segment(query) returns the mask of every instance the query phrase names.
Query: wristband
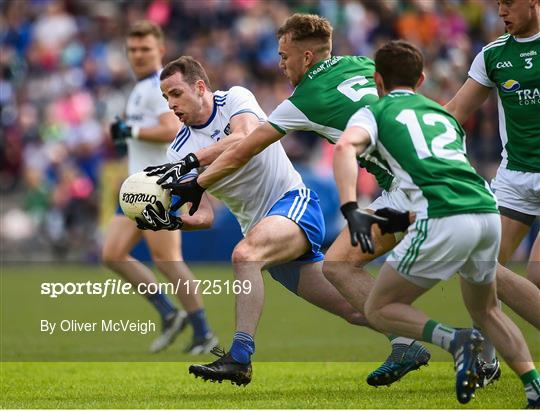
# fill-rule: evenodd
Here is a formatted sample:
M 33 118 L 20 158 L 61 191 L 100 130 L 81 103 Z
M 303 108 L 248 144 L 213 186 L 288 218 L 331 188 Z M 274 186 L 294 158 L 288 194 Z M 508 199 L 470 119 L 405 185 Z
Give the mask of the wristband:
M 186 165 L 188 165 L 191 169 L 198 168 L 201 166 L 197 157 L 194 153 L 190 153 L 185 157 L 186 161 Z

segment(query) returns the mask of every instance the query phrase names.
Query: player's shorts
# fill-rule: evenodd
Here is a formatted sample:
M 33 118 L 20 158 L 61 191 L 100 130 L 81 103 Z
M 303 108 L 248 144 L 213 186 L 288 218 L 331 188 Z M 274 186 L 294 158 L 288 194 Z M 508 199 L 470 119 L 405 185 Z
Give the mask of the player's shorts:
M 500 242 L 501 229 L 500 216 L 496 213 L 476 213 L 474 214 L 462 214 L 441 218 L 420 219 L 410 226 L 404 238 L 394 249 L 389 256 L 386 262 L 408 281 L 425 288 L 430 288 L 441 280 L 447 280 L 457 272 L 467 281 L 477 284 L 486 284 L 494 281 Z
M 293 221 L 302 229 L 311 245 L 311 250 L 294 261 L 281 264 L 268 269 L 273 278 L 284 285 L 288 289 L 296 294 L 300 275 L 300 268 L 303 264 L 321 261 L 324 260 L 324 255 L 321 251 L 321 247 L 325 236 L 325 224 L 317 193 L 307 188 L 289 191 L 279 200 L 275 203 L 266 216 L 271 216 L 276 215 L 283 216 Z
M 501 207 L 512 210 L 531 216 L 540 216 L 540 173 L 524 172 L 509 170 L 503 167 L 500 167 L 495 178 L 491 181 L 491 187 L 494 192 L 498 202 L 499 207 Z M 535 217 L 529 218 L 531 225 Z M 506 214 L 501 211 L 502 215 Z
M 404 191 L 397 187 L 393 187 L 388 191 L 384 190 L 379 197 L 376 198 L 366 209 L 374 211 L 384 208 L 392 208 L 404 212 L 412 210 L 412 207 L 409 198 Z M 396 232 L 394 235 L 397 242 L 401 241 L 404 237 L 404 233 L 400 232 Z

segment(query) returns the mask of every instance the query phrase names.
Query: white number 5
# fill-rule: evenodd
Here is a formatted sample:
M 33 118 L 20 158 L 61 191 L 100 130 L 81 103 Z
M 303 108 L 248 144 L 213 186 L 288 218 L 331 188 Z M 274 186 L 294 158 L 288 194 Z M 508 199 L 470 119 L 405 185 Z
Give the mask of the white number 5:
M 363 86 L 369 82 L 365 76 L 355 76 L 340 83 L 337 87 L 338 91 L 343 94 L 347 97 L 354 102 L 360 101 L 365 95 L 371 95 L 379 96 L 375 87 L 355 88 L 355 86 Z

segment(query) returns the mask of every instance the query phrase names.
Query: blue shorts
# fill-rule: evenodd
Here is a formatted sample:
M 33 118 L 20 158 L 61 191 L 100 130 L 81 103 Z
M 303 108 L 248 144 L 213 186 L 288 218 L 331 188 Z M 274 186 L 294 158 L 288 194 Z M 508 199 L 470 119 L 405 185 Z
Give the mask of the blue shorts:
M 316 262 L 324 260 L 324 254 L 320 251 L 325 235 L 325 224 L 317 193 L 307 188 L 289 191 L 282 198 L 276 202 L 266 216 L 278 215 L 286 217 L 295 222 L 304 232 L 311 245 L 311 250 L 297 259 L 293 261 L 274 266 L 268 269 L 273 278 L 284 285 L 288 289 L 297 295 L 298 284 L 300 275 L 300 269 L 303 264 Z

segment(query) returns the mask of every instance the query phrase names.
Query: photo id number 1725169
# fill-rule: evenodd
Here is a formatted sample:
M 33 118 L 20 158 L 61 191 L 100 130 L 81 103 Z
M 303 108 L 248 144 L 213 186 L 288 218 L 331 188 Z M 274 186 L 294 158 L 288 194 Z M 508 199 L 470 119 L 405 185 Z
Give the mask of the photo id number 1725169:
M 186 280 L 184 284 L 187 294 L 215 295 L 224 294 L 232 294 L 236 295 L 241 294 L 250 294 L 252 288 L 250 280 L 223 280 L 219 279 L 209 280 L 197 280 Z

